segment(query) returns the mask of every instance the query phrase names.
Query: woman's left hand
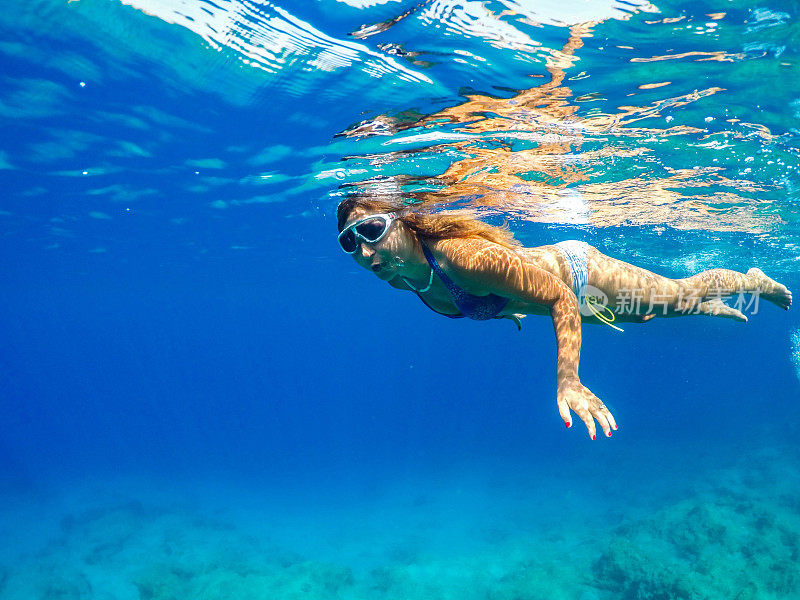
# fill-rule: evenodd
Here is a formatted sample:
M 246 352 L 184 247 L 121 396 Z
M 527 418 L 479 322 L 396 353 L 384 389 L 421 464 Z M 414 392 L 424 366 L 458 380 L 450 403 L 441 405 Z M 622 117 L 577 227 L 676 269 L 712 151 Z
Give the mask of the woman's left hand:
M 607 437 L 611 437 L 611 429 L 617 430 L 617 426 L 613 416 L 600 399 L 576 379 L 565 382 L 559 386 L 557 398 L 559 412 L 567 427 L 572 427 L 572 418 L 570 409 L 576 413 L 585 424 L 592 439 L 596 438 L 595 418 L 600 425 Z

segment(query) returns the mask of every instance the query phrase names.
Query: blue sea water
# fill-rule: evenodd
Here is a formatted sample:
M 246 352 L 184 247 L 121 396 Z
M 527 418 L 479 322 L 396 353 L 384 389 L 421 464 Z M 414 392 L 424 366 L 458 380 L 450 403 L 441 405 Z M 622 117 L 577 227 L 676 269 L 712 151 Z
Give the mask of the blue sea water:
M 353 188 L 394 196 L 428 194 L 446 203 L 476 207 L 493 223 L 506 222 L 526 246 L 584 239 L 608 254 L 676 278 L 714 267 L 760 268 L 795 291 L 799 290 L 800 10 L 796 2 L 592 0 L 336 0 L 253 2 L 241 0 L 32 0 L 0 13 L 0 255 L 0 599 L 577 599 L 785 599 L 800 597 L 800 316 L 763 302 L 748 311 L 748 323 L 700 316 L 624 325 L 624 334 L 596 324 L 583 327 L 581 379 L 609 406 L 621 428 L 592 442 L 579 422 L 565 430 L 555 406 L 555 340 L 549 318 L 528 317 L 520 333 L 508 322 L 467 322 L 442 318 L 359 267 L 336 246 L 336 205 Z

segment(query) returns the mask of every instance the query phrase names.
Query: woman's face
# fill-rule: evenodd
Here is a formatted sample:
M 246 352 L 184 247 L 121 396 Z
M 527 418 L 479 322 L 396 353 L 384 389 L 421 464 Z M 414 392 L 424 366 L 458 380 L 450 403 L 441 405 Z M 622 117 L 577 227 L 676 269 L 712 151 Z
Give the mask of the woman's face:
M 406 262 L 413 254 L 413 241 L 408 233 L 399 221 L 393 220 L 389 225 L 385 234 L 377 242 L 371 243 L 356 236 L 359 246 L 352 255 L 355 261 L 361 266 L 371 271 L 380 279 L 388 281 L 397 275 L 399 261 Z M 357 208 L 352 211 L 345 225 L 345 229 L 354 223 L 370 216 L 370 212 Z

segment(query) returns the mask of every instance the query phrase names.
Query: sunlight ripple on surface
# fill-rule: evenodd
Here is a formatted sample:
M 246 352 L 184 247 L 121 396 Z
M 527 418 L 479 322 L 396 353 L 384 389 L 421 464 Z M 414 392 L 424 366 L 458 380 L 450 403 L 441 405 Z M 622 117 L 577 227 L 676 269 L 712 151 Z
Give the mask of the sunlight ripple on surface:
M 482 37 L 489 45 L 545 54 L 547 75 L 535 86 L 510 93 L 469 93 L 460 102 L 425 116 L 382 115 L 349 128 L 344 135 L 358 143 L 374 136 L 384 137 L 383 147 L 402 145 L 406 161 L 430 164 L 429 156 L 448 157 L 443 170 L 424 178 L 399 181 L 397 190 L 414 195 L 419 202 L 443 205 L 468 202 L 541 223 L 582 224 L 600 228 L 631 225 L 668 227 L 676 229 L 765 234 L 787 223 L 781 208 L 773 200 L 780 192 L 774 181 L 756 176 L 755 165 L 789 164 L 790 155 L 781 147 L 788 139 L 764 124 L 749 122 L 730 113 L 724 102 L 728 89 L 714 84 L 712 76 L 690 81 L 670 64 L 690 62 L 736 64 L 751 58 L 739 48 L 709 50 L 701 43 L 698 50 L 658 54 L 623 44 L 615 45 L 620 73 L 614 95 L 626 102 L 609 103 L 603 90 L 579 93 L 591 84 L 591 60 L 598 51 L 596 39 L 604 23 L 585 23 L 569 27 L 531 26 L 534 13 L 519 4 L 517 13 L 492 14 L 487 4 L 438 1 L 429 4 L 417 17 L 428 25 L 439 24 L 467 36 Z M 724 13 L 708 15 L 701 32 L 716 35 L 718 22 L 724 22 Z M 645 20 L 651 28 L 673 29 L 682 19 Z M 375 165 L 374 175 L 387 174 L 373 153 L 368 161 Z M 549 48 L 541 41 L 561 37 L 563 46 Z M 771 162 L 765 157 L 772 153 L 780 154 Z
M 211 47 L 218 49 L 226 48 L 236 52 L 243 63 L 274 73 L 296 63 L 301 71 L 311 72 L 315 70 L 334 71 L 356 64 L 368 74 L 378 77 L 387 74 L 393 74 L 404 80 L 431 83 L 430 79 L 423 74 L 408 68 L 391 57 L 375 51 L 360 43 L 337 39 L 328 35 L 306 22 L 296 18 L 289 12 L 271 3 L 255 4 L 238 0 L 222 0 L 216 3 L 182 0 L 178 3 L 166 0 L 123 0 L 121 1 L 167 22 L 182 26 L 201 36 Z M 303 93 L 306 89 L 293 89 L 294 93 Z

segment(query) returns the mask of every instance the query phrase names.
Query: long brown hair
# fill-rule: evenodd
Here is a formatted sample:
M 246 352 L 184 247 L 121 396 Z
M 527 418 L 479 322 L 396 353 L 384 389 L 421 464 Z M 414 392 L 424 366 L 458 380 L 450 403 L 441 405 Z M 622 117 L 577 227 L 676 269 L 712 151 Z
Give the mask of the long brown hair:
M 441 213 L 431 213 L 423 209 L 415 210 L 414 206 L 403 206 L 361 195 L 355 194 L 344 199 L 339 205 L 337 211 L 338 230 L 341 232 L 352 211 L 358 208 L 372 214 L 395 212 L 399 214 L 398 220 L 402 221 L 405 226 L 416 233 L 419 237 L 427 241 L 458 238 L 464 239 L 481 238 L 509 248 L 521 246 L 507 226 L 493 226 L 478 219 L 475 212 L 467 209 L 452 210 Z

